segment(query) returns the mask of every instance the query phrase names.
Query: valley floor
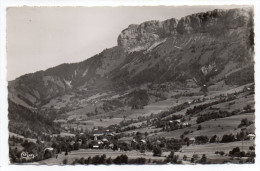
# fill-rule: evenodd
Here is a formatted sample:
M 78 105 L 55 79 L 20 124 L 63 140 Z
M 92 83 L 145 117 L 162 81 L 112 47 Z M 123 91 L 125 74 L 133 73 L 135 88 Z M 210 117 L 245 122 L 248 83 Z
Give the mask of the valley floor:
M 192 164 L 190 161 L 193 155 L 197 154 L 199 159 L 204 153 L 207 157 L 207 160 L 212 163 L 222 163 L 225 161 L 232 163 L 237 163 L 244 158 L 233 158 L 227 155 L 231 148 L 232 149 L 236 147 L 240 147 L 240 149 L 246 152 L 250 152 L 249 147 L 254 145 L 254 141 L 237 141 L 239 142 L 223 143 L 210 143 L 201 145 L 197 145 L 183 146 L 181 150 L 175 153 L 181 160 L 185 154 L 187 157 L 186 161 L 183 161 L 183 164 Z M 155 160 L 157 161 L 161 161 L 165 160 L 170 153 L 169 151 L 164 151 L 160 157 L 153 156 L 153 153 L 149 151 L 144 153 L 140 153 L 140 152 L 135 150 L 129 151 L 114 151 L 110 149 L 81 149 L 79 150 L 71 151 L 66 157 L 64 152 L 58 155 L 57 160 L 55 157 L 38 162 L 30 163 L 29 164 L 60 165 L 62 165 L 64 159 L 68 159 L 68 164 L 71 164 L 77 159 L 83 158 L 86 159 L 89 157 L 93 157 L 97 155 L 101 156 L 101 155 L 105 154 L 107 158 L 111 157 L 113 159 L 123 154 L 127 155 L 129 159 L 134 159 L 142 157 L 148 160 L 151 159 L 151 162 Z M 225 153 L 223 156 L 214 153 L 217 151 L 222 151 Z

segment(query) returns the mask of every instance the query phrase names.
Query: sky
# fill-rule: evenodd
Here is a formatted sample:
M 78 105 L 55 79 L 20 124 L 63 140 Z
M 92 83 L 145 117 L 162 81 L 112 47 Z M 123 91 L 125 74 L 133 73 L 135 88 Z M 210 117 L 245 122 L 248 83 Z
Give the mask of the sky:
M 117 38 L 121 31 L 126 28 L 131 24 L 139 24 L 145 21 L 152 20 L 164 20 L 172 18 L 180 18 L 190 14 L 212 10 L 217 8 L 222 9 L 236 8 L 242 6 L 181 6 L 177 7 L 171 6 L 158 6 L 154 7 L 8 7 L 7 12 L 7 78 L 9 81 L 27 73 L 30 73 L 56 66 L 63 63 L 72 63 L 82 61 L 106 49 L 117 45 Z

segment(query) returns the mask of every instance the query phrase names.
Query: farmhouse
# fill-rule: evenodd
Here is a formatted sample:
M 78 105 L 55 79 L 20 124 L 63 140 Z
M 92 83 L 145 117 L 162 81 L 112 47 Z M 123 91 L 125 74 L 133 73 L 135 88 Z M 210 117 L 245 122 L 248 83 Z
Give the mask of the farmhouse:
M 75 144 L 75 141 L 72 141 L 68 144 L 73 145 Z
M 195 142 L 195 138 L 190 138 L 189 141 L 190 144 L 194 144 Z
M 49 148 L 45 148 L 44 151 L 49 150 L 49 151 L 53 151 L 55 149 L 51 147 L 47 147 Z
M 99 145 L 93 145 L 93 149 L 99 149 Z
M 184 122 L 180 125 L 184 126 L 188 126 L 190 124 L 188 122 Z
M 255 139 L 255 135 L 253 134 L 249 134 L 246 136 L 250 139 L 248 140 L 254 140 Z
M 114 146 L 114 144 L 109 144 L 109 148 L 111 148 L 111 150 Z

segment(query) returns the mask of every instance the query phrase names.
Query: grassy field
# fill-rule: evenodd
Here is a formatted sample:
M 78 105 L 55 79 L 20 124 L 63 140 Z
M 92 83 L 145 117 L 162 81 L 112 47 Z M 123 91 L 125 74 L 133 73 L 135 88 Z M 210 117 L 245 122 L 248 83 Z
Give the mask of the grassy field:
M 162 157 L 156 157 L 152 155 L 154 154 L 150 151 L 143 153 L 138 152 L 140 151 L 115 151 L 108 149 L 80 149 L 80 150 L 68 152 L 70 153 L 66 156 L 65 157 L 64 153 L 58 155 L 58 158 L 52 158 L 41 161 L 37 163 L 32 163 L 35 164 L 60 165 L 64 161 L 62 160 L 67 159 L 68 160 L 68 164 L 70 164 L 77 159 L 84 158 L 93 157 L 97 155 L 101 156 L 101 155 L 105 154 L 107 158 L 111 157 L 113 159 L 120 155 L 125 154 L 127 155 L 129 159 L 135 159 L 141 157 L 146 159 L 157 160 L 164 160 L 170 153 L 170 151 L 164 151 L 161 156 Z M 188 164 L 190 159 L 191 159 L 194 154 L 197 154 L 200 159 L 204 153 L 209 161 L 214 161 L 213 163 L 217 161 L 221 163 L 222 162 L 226 160 L 230 160 L 230 157 L 226 155 L 227 154 L 228 154 L 233 148 L 238 147 L 242 150 L 242 142 L 232 142 L 230 143 L 212 143 L 208 144 L 198 145 L 183 146 L 181 150 L 179 152 L 175 152 L 175 155 L 178 155 L 181 160 L 185 154 L 186 155 L 188 161 L 184 162 L 184 164 Z M 254 145 L 254 141 L 244 141 L 243 144 L 243 150 L 246 152 L 250 151 L 248 146 L 252 146 Z M 216 151 L 224 151 L 225 155 L 220 156 L 219 154 L 215 154 Z
M 199 124 L 195 124 L 190 127 L 187 127 L 182 129 L 178 129 L 173 131 L 165 132 L 160 132 L 155 134 L 151 134 L 148 136 L 152 137 L 156 137 L 158 136 L 168 138 L 180 138 L 180 134 L 181 135 L 186 131 L 194 131 L 184 136 L 187 137 L 195 137 L 200 135 L 204 135 L 210 137 L 214 135 L 221 137 L 225 134 L 236 134 L 236 133 L 241 131 L 241 130 L 238 126 L 243 118 L 246 118 L 251 121 L 254 121 L 255 116 L 254 113 L 245 113 L 247 114 L 243 114 L 235 115 L 230 117 L 222 118 L 214 120 L 210 120 Z M 254 129 L 254 125 L 248 127 L 248 131 Z M 198 126 L 199 125 L 203 126 L 201 130 L 197 130 Z
M 70 164 L 76 159 L 84 158 L 93 157 L 97 155 L 101 155 L 106 154 L 106 158 L 112 157 L 111 158 L 113 159 L 120 155 L 125 154 L 127 155 L 129 159 L 135 159 L 141 157 L 148 159 L 155 160 L 163 160 L 166 158 L 164 157 L 155 157 L 152 152 L 141 153 L 138 151 L 115 151 L 108 149 L 80 149 L 80 150 L 68 152 L 70 153 L 66 156 L 65 157 L 64 153 L 58 155 L 58 158 L 52 158 L 44 160 L 39 162 L 39 164 L 46 164 L 50 165 L 61 164 L 64 159 L 66 159 L 68 160 L 68 164 Z M 167 154 L 169 153 L 164 153 L 163 156 Z
M 188 160 L 190 160 L 192 156 L 192 155 L 196 154 L 201 158 L 204 153 L 208 159 L 214 163 L 214 162 L 221 163 L 220 161 L 222 161 L 230 159 L 231 158 L 227 155 L 233 148 L 237 147 L 241 148 L 239 149 L 246 152 L 246 153 L 251 150 L 249 150 L 249 146 L 253 146 L 254 145 L 254 141 L 243 141 L 243 143 L 241 141 L 237 141 L 239 142 L 223 143 L 214 143 L 199 145 L 182 146 L 181 152 L 176 152 L 177 156 L 178 154 L 180 158 L 183 158 L 184 155 L 186 155 Z M 218 154 L 215 154 L 216 151 L 221 151 L 225 152 L 225 155 L 222 156 Z M 243 144 L 243 148 L 242 149 L 242 144 Z

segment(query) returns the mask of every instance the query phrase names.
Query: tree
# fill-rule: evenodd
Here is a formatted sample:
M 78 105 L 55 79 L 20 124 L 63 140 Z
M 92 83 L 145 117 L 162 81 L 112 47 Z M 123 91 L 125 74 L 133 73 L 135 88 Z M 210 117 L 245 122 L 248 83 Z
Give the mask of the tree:
M 254 149 L 255 151 L 255 147 L 253 146 L 249 146 L 249 150 L 253 151 Z
M 205 154 L 203 154 L 201 159 L 200 160 L 201 165 L 202 164 L 206 164 L 207 159 Z
M 229 155 L 232 156 L 238 156 L 240 152 L 240 148 L 238 147 L 236 147 L 232 149 L 233 150 L 229 152 Z
M 117 145 L 114 144 L 113 149 L 113 151 L 116 151 L 117 149 Z
M 112 160 L 110 156 L 107 160 L 106 158 L 106 163 L 108 164 L 112 164 Z
M 149 133 L 145 132 L 145 138 L 147 138 L 148 134 Z
M 221 142 L 224 143 L 230 142 L 234 142 L 235 140 L 235 136 L 231 134 L 229 135 L 224 134 L 226 135 L 223 135 Z
M 52 154 L 50 150 L 46 149 L 44 153 L 44 159 L 47 159 L 52 157 Z
M 199 124 L 197 130 L 201 130 L 202 128 L 201 124 L 200 126 Z
M 124 154 L 120 155 L 122 156 L 118 156 L 114 159 L 114 163 L 117 164 L 127 164 L 128 162 L 128 156 Z
M 167 162 L 174 163 L 178 163 L 178 160 L 179 156 L 177 155 L 175 155 L 174 151 L 170 151 L 172 152 L 167 156 L 166 161 Z
M 210 138 L 210 143 L 212 143 L 216 142 L 217 136 L 215 135 Z
M 73 144 L 73 149 L 75 150 L 79 150 L 79 143 L 77 142 Z
M 153 156 L 159 156 L 160 157 L 162 153 L 161 148 L 159 147 L 154 147 L 153 152 Z
M 249 105 L 247 105 L 243 108 L 246 112 L 250 112 L 252 110 L 252 106 L 248 104 Z
M 252 121 L 248 121 L 248 120 L 249 119 L 245 118 L 243 119 L 242 119 L 240 124 L 238 126 L 239 128 L 244 126 L 248 126 L 252 124 L 253 122 Z
M 208 140 L 209 140 L 207 136 L 198 136 L 196 137 L 195 138 L 196 142 L 200 144 L 204 144 L 208 142 Z
M 65 159 L 61 162 L 64 164 L 68 164 L 68 161 L 69 160 Z

